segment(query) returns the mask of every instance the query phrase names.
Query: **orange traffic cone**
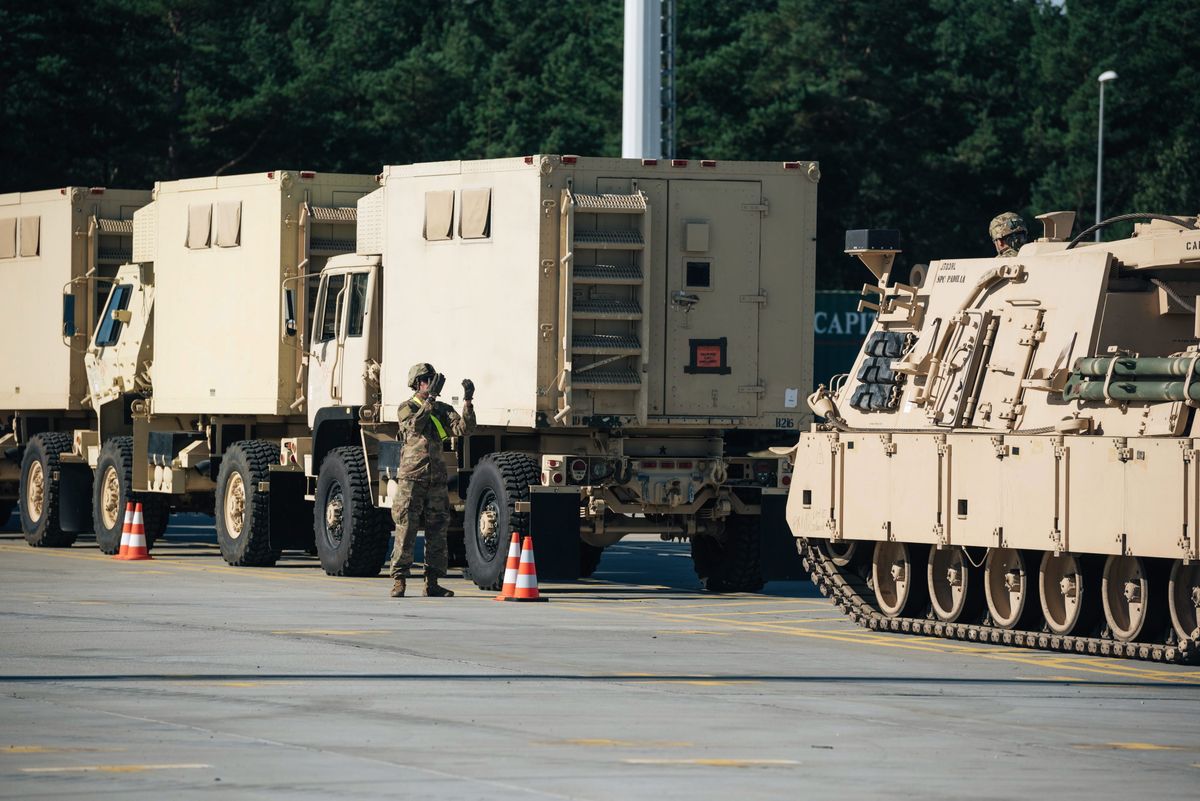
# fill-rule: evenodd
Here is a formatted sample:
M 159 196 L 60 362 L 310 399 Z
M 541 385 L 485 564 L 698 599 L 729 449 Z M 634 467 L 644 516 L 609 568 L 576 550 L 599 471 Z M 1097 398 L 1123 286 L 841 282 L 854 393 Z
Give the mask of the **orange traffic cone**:
M 148 552 L 147 541 L 145 535 L 143 512 L 143 507 L 141 503 L 137 503 L 134 508 L 133 519 L 130 529 L 128 550 L 116 558 L 132 561 L 153 559 Z
M 545 601 L 549 599 L 540 596 L 538 589 L 532 539 L 528 534 L 524 539 L 522 547 L 516 588 L 514 597 L 504 599 L 514 601 Z
M 128 554 L 130 534 L 132 528 L 134 513 L 134 502 L 127 502 L 123 523 L 122 533 L 120 545 L 118 553 L 111 558 L 116 559 L 126 559 Z
M 516 591 L 521 555 L 520 534 L 514 530 L 511 540 L 509 549 L 501 594 L 494 599 L 500 601 L 512 599 L 515 595 Z

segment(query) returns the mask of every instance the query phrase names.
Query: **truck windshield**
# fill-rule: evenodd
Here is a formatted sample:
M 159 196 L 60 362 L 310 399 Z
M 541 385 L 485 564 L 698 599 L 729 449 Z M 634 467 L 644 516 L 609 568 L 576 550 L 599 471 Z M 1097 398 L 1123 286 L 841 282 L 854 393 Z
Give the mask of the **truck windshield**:
M 330 276 L 326 285 L 322 311 L 320 331 L 317 342 L 325 342 L 333 340 L 337 335 L 337 313 L 339 296 L 345 284 L 346 274 L 335 274 Z
M 98 347 L 105 347 L 117 344 L 124 325 L 114 317 L 114 312 L 127 309 L 132 294 L 133 286 L 128 284 L 118 284 L 113 288 L 97 329 L 94 344 Z

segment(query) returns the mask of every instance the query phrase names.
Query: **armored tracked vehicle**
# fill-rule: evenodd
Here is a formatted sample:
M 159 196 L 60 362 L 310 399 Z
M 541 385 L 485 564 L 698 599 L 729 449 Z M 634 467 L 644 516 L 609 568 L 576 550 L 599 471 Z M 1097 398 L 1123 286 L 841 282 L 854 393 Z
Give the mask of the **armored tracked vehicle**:
M 8 520 L 13 509 L 18 507 L 27 539 L 34 546 L 69 546 L 81 532 L 91 532 L 91 475 L 86 466 L 71 462 L 75 430 L 95 428 L 97 411 L 90 401 L 84 360 L 88 339 L 97 325 L 119 266 L 130 260 L 133 213 L 151 200 L 150 191 L 79 187 L 0 195 L 0 364 L 0 526 Z
M 374 574 L 382 563 L 400 451 L 397 411 L 414 393 L 405 383 L 410 364 L 429 361 L 456 386 L 462 377 L 474 379 L 479 429 L 461 441 L 447 440 L 447 458 L 469 574 L 481 588 L 499 588 L 511 532 L 533 533 L 542 577 L 590 575 L 603 548 L 636 531 L 690 539 L 698 572 L 711 588 L 757 590 L 764 580 L 761 562 L 778 571 L 796 558 L 783 516 L 789 464 L 764 450 L 809 421 L 799 389 L 809 386 L 817 164 L 630 160 L 542 155 L 520 158 L 386 167 L 378 190 L 358 202 L 358 253 L 330 259 L 322 274 L 308 352 L 307 412 L 313 434 L 284 442 L 288 457 L 303 465 L 315 505 L 316 548 L 328 573 Z M 800 321 L 808 332 L 801 349 L 786 347 L 784 334 Z
M 889 281 L 899 236 L 893 231 L 848 231 L 846 252 L 858 255 L 876 278 L 864 287 L 860 308 L 879 312 L 852 371 L 819 388 L 808 403 L 825 421 L 812 426 L 790 452 L 796 463 L 786 514 L 812 578 L 848 615 L 869 628 L 1047 649 L 1173 662 L 1197 659 L 1200 582 L 1200 329 L 1200 218 L 1142 214 L 1107 219 L 1098 228 L 1134 220 L 1132 236 L 1107 243 L 1088 241 L 1096 226 L 1067 241 L 1074 213 L 1043 214 L 1046 235 L 1011 257 L 947 259 L 916 267 L 908 284 Z

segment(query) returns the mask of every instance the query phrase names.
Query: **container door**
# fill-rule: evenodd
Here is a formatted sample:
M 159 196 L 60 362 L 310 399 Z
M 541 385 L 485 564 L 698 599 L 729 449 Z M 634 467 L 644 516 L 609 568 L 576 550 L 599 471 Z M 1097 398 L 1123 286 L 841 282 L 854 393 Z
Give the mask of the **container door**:
M 694 416 L 756 416 L 762 388 L 758 380 L 758 343 L 759 311 L 766 298 L 759 287 L 760 231 L 762 204 L 759 182 L 675 181 L 670 183 L 670 210 L 666 294 L 666 362 L 665 366 L 666 414 Z

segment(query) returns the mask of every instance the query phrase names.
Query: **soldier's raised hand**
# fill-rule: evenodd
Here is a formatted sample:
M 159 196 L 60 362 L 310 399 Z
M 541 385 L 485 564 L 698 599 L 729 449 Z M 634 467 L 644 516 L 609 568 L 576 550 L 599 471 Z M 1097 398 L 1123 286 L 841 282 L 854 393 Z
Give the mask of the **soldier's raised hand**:
M 475 388 L 473 381 L 469 379 L 463 379 L 462 384 L 464 392 L 464 401 L 468 402 L 472 401 Z

